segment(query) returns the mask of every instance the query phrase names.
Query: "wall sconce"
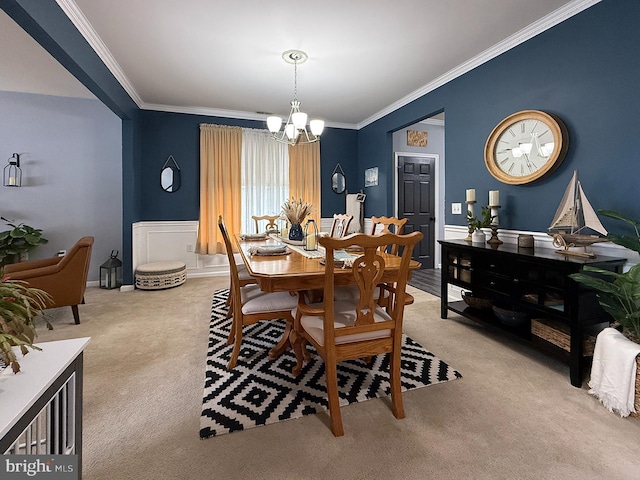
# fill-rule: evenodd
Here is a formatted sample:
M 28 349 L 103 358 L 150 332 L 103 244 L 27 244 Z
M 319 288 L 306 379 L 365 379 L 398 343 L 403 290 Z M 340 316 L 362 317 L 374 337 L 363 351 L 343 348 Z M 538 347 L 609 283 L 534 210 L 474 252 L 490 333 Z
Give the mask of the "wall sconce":
M 22 172 L 20 167 L 19 154 L 15 153 L 8 160 L 9 164 L 4 168 L 3 182 L 4 186 L 21 187 L 21 182 Z

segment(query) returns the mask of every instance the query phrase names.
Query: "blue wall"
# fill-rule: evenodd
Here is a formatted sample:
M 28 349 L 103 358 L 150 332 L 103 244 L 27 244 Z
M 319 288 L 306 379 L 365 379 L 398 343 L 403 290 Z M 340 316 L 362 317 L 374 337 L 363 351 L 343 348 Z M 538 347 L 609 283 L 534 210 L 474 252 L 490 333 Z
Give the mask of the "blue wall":
M 157 220 L 199 220 L 199 125 L 203 123 L 240 126 L 250 128 L 265 128 L 265 122 L 152 111 L 141 111 L 139 115 L 140 119 L 141 140 L 140 179 L 138 187 L 140 195 L 140 220 L 148 221 Z M 321 168 L 323 206 L 321 215 L 329 216 L 337 212 L 345 212 L 345 195 L 337 195 L 331 191 L 330 177 L 336 163 L 340 163 L 347 177 L 347 188 L 350 190 L 355 181 L 357 168 L 357 131 L 326 128 L 321 140 L 321 155 L 323 162 Z M 160 170 L 169 155 L 173 156 L 181 169 L 182 185 L 178 191 L 170 194 L 163 191 L 160 186 Z
M 640 219 L 640 203 L 633 201 L 640 173 L 640 124 L 636 118 L 640 109 L 640 67 L 637 50 L 640 45 L 640 3 L 636 0 L 605 0 L 362 129 L 359 133 L 359 170 L 378 165 L 380 180 L 386 182 L 376 195 L 368 195 L 365 212 L 392 211 L 391 184 L 392 148 L 389 132 L 421 119 L 443 108 L 446 115 L 446 224 L 464 224 L 464 216 L 450 214 L 450 202 L 463 202 L 466 188 L 475 188 L 480 202 L 487 203 L 488 190 L 498 189 L 501 193 L 501 226 L 512 229 L 546 231 L 574 169 L 578 169 L 583 187 L 594 208 L 621 210 Z M 524 109 L 538 109 L 557 114 L 568 126 L 570 147 L 564 162 L 550 178 L 525 186 L 513 186 L 500 183 L 487 172 L 483 158 L 484 145 L 489 134 L 497 123 L 509 114 Z
M 446 173 L 445 196 L 447 204 L 464 201 L 464 189 L 475 188 L 480 201 L 492 188 L 501 190 L 501 223 L 505 228 L 545 231 L 574 169 L 579 169 L 583 185 L 594 208 L 615 209 L 640 219 L 640 205 L 634 199 L 639 169 L 640 135 L 636 115 L 640 108 L 640 65 L 636 52 L 640 42 L 640 3 L 636 0 L 604 0 L 577 15 L 358 131 L 328 130 L 322 139 L 323 216 L 340 209 L 344 201 L 328 189 L 328 176 L 339 161 L 346 173 L 349 192 L 363 188 L 363 171 L 376 165 L 379 169 L 379 187 L 366 193 L 365 215 L 391 213 L 393 204 L 392 165 L 393 159 L 392 132 L 444 110 L 446 114 Z M 194 194 L 198 123 L 231 123 L 231 120 L 156 112 L 140 112 L 65 15 L 54 0 L 0 0 L 0 6 L 123 120 L 123 263 L 130 265 L 131 223 L 140 220 L 196 218 L 197 201 Z M 484 144 L 493 127 L 506 116 L 522 109 L 541 109 L 557 114 L 569 128 L 570 146 L 565 161 L 550 178 L 528 186 L 512 186 L 499 183 L 486 170 L 483 159 Z M 185 190 L 173 195 L 161 194 L 158 184 L 158 170 L 170 152 L 186 170 Z M 451 215 L 447 207 L 446 224 L 464 224 L 464 217 Z M 250 122 L 254 128 L 262 122 Z M 357 155 L 357 168 L 352 162 Z
M 0 91 L 0 141 L 5 159 L 15 152 L 20 153 L 20 162 L 23 174 L 21 188 L 7 188 L 0 186 L 0 215 L 42 230 L 49 242 L 29 252 L 29 259 L 33 260 L 53 257 L 59 250 L 70 249 L 82 236 L 89 235 L 95 238 L 88 277 L 89 281 L 99 281 L 99 268 L 113 250 L 122 251 L 122 148 L 120 119 L 99 100 L 71 98 Z M 8 229 L 4 222 L 0 221 L 0 232 Z

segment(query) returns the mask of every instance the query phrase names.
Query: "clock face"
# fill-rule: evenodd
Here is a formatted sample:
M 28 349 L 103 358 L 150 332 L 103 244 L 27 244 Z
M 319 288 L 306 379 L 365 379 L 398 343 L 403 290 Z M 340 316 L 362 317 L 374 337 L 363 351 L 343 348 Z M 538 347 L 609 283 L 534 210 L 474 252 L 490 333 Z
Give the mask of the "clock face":
M 548 114 L 538 111 L 528 110 L 515 113 L 506 118 L 496 126 L 489 136 L 485 148 L 485 163 L 490 173 L 496 178 L 504 183 L 521 184 L 532 182 L 552 172 L 562 161 L 568 145 L 566 131 L 563 124 L 557 119 Z

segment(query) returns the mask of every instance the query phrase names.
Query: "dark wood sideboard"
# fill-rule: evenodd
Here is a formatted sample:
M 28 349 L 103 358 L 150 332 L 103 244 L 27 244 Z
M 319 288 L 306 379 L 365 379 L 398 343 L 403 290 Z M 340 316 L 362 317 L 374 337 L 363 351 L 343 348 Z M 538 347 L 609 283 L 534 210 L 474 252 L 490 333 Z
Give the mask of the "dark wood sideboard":
M 620 273 L 627 259 L 599 255 L 593 259 L 564 255 L 551 249 L 537 248 L 521 248 L 514 244 L 491 245 L 470 243 L 465 240 L 439 240 L 442 252 L 441 318 L 446 319 L 448 311 L 497 328 L 524 342 L 528 343 L 569 364 L 571 385 L 582 387 L 584 366 L 592 358 L 584 355 L 583 342 L 586 331 L 611 319 L 600 306 L 594 292 L 583 287 L 567 276 L 582 270 L 584 266 L 589 265 Z M 496 317 L 492 309 L 473 308 L 463 301 L 448 302 L 448 284 L 458 286 L 478 297 L 490 300 L 493 305 L 515 311 L 526 313 L 526 320 L 520 325 L 507 325 Z M 568 351 L 531 334 L 531 318 L 549 319 L 567 327 L 570 347 Z

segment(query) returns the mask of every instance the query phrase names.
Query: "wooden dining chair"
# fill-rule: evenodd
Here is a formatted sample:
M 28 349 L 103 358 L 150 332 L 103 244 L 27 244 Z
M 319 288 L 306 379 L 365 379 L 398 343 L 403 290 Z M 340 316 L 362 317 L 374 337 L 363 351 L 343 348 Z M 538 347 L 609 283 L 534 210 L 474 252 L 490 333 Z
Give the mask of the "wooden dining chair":
M 256 234 L 265 232 L 270 231 L 278 231 L 278 227 L 275 222 L 280 218 L 280 215 L 267 215 L 257 216 L 253 215 L 251 218 L 255 221 L 255 232 Z M 260 230 L 259 223 L 260 221 L 264 221 L 268 221 L 264 230 Z
M 403 228 L 407 221 L 407 218 L 400 219 L 393 217 L 380 216 L 382 217 L 371 216 L 371 220 L 372 226 L 371 235 L 386 233 L 392 233 L 400 236 L 403 232 Z M 397 254 L 398 249 L 398 245 L 392 245 L 387 247 L 383 250 L 387 251 L 387 248 L 390 247 L 389 253 Z
M 323 237 L 318 241 L 326 250 L 324 289 L 324 300 L 320 303 L 307 303 L 304 296 L 300 296 L 295 314 L 294 325 L 289 337 L 298 361 L 293 372 L 296 376 L 301 370 L 303 363 L 309 356 L 306 346 L 307 341 L 313 346 L 325 363 L 325 377 L 331 421 L 331 430 L 335 437 L 343 435 L 337 379 L 337 363 L 343 360 L 368 357 L 379 354 L 390 354 L 389 369 L 393 415 L 397 418 L 405 418 L 401 392 L 400 361 L 405 291 L 413 247 L 424 237 L 421 232 L 415 232 L 408 235 L 387 234 L 376 236 L 353 234 L 341 239 Z M 334 251 L 355 246 L 362 248 L 364 253 L 353 262 L 352 271 L 360 293 L 357 299 L 334 301 Z M 397 291 L 389 312 L 378 305 L 374 296 L 385 269 L 385 260 L 380 254 L 379 247 L 390 244 L 397 244 L 404 248 L 396 281 Z
M 407 222 L 406 218 L 401 219 L 394 217 L 381 216 L 381 217 L 372 216 L 371 219 L 372 226 L 371 233 L 372 235 L 376 234 L 391 233 L 398 235 L 402 235 L 404 226 Z M 379 298 L 379 305 L 386 307 L 389 305 L 388 296 L 393 294 L 395 290 L 395 286 L 392 284 L 385 284 L 381 286 L 381 290 Z M 382 247 L 382 251 L 386 251 L 397 256 L 399 245 L 386 245 Z M 411 294 L 406 294 L 405 299 L 405 305 L 414 303 L 414 298 Z
M 240 287 L 244 287 L 251 284 L 256 284 L 257 280 L 252 276 L 249 273 L 244 263 L 236 264 L 238 272 L 238 279 Z M 233 288 L 232 284 L 234 279 L 230 269 L 230 281 L 229 294 L 227 298 L 226 305 L 228 306 L 227 319 L 232 317 L 234 309 L 233 297 L 232 292 Z M 231 327 L 226 345 L 233 343 L 235 336 L 235 330 Z
M 348 229 L 353 218 L 353 216 L 348 214 L 333 214 L 333 221 L 330 233 L 330 236 L 336 238 L 342 238 L 348 234 Z
M 230 295 L 232 295 L 233 315 L 232 326 L 234 347 L 227 368 L 234 369 L 238 359 L 242 341 L 242 330 L 245 325 L 250 325 L 262 320 L 285 319 L 292 322 L 291 311 L 297 306 L 297 297 L 288 292 L 263 292 L 257 284 L 242 285 L 239 277 L 238 268 L 235 262 L 231 241 L 222 217 L 221 215 L 218 220 L 218 225 L 223 238 L 230 266 L 231 276 L 231 288 Z

